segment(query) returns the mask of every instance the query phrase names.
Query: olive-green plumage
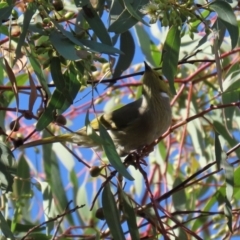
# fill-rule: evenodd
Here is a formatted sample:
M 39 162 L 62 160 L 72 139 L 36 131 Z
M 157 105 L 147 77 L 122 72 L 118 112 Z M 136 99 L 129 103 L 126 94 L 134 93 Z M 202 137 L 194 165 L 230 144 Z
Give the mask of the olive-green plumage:
M 135 101 L 109 113 L 105 113 L 92 121 L 90 124 L 95 131 L 98 131 L 99 122 L 107 129 L 116 147 L 117 151 L 120 156 L 124 156 L 134 150 L 139 150 L 144 146 L 150 144 L 167 130 L 171 123 L 171 114 L 170 97 L 171 95 L 168 84 L 163 81 L 155 70 L 152 70 L 145 62 L 145 72 L 142 78 L 143 84 L 142 97 Z M 66 142 L 64 141 L 75 143 L 83 147 L 100 147 L 86 134 L 86 126 L 74 133 L 65 134 L 58 136 L 51 137 L 27 143 L 22 146 L 24 148 L 48 143 L 61 142 Z

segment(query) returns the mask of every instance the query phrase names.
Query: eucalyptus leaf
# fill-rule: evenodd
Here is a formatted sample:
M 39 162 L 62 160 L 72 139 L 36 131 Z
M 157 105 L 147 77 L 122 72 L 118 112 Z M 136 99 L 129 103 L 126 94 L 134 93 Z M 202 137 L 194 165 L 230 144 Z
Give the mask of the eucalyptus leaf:
M 169 30 L 163 47 L 162 62 L 162 71 L 164 75 L 168 80 L 170 85 L 170 88 L 173 94 L 177 94 L 174 86 L 174 80 L 177 70 L 179 53 L 181 41 L 180 35 L 181 31 L 180 31 L 178 26 L 172 26 Z
M 114 144 L 106 129 L 101 125 L 103 124 L 99 124 L 99 128 L 100 136 L 103 140 L 102 143 L 104 150 L 105 153 L 109 161 L 112 165 L 120 174 L 129 180 L 133 181 L 134 179 L 128 172 L 125 167 L 120 158 L 117 152 Z
M 12 6 L 7 6 L 9 5 L 5 4 L 5 7 L 0 8 L 0 27 L 2 24 L 3 20 L 8 19 L 11 14 L 13 8 L 13 4 Z
M 122 201 L 124 211 L 124 215 L 127 221 L 128 227 L 131 237 L 131 239 L 140 239 L 140 236 L 138 230 L 137 221 L 135 212 L 133 208 L 133 204 L 132 204 L 130 199 L 125 192 L 121 191 Z
M 232 46 L 232 50 L 236 45 L 238 41 L 239 34 L 239 30 L 237 20 L 232 8 L 231 7 L 227 2 L 223 1 L 215 1 L 209 4 L 210 9 L 214 10 L 218 15 L 218 18 L 220 18 L 222 22 L 225 26 L 230 34 Z
M 15 240 L 15 238 L 7 222 L 2 214 L 2 212 L 0 212 L 0 216 L 1 230 L 2 231 L 4 236 L 8 239 Z
M 120 217 L 116 204 L 114 197 L 111 191 L 109 183 L 107 183 L 104 188 L 103 190 L 102 197 L 102 204 L 104 215 L 105 218 L 110 230 L 112 235 L 114 239 L 123 240 L 125 240 L 124 234 L 122 228 L 121 229 Z
M 21 47 L 24 45 L 26 36 L 28 32 L 28 30 L 32 17 L 36 11 L 37 10 L 37 6 L 34 2 L 31 2 L 27 5 L 27 9 L 25 13 L 24 14 L 24 18 L 23 22 L 22 31 L 20 37 L 18 41 L 18 44 L 15 52 L 16 54 L 16 60 L 21 57 Z
M 82 9 L 84 18 L 85 18 L 91 28 L 100 40 L 103 43 L 110 46 L 112 45 L 111 39 L 101 19 L 98 15 L 97 13 L 91 5 L 84 5 Z
M 121 54 L 115 67 L 115 72 L 114 70 L 113 78 L 119 77 L 130 65 L 133 59 L 135 51 L 135 47 L 134 40 L 130 32 L 128 30 L 120 35 L 120 50 L 125 54 Z
M 0 183 L 1 189 L 7 192 L 10 191 L 12 191 L 13 179 L 17 172 L 16 173 L 17 166 L 16 161 L 13 154 L 9 148 L 2 142 L 0 142 Z

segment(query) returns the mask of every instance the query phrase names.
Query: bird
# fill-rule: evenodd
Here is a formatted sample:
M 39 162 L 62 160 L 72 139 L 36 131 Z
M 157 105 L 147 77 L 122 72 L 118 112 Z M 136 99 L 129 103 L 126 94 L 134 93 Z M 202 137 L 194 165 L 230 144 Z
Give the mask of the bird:
M 142 97 L 115 110 L 107 113 L 104 113 L 91 121 L 90 126 L 95 132 L 99 134 L 99 122 L 106 129 L 112 139 L 120 158 L 134 151 L 139 151 L 144 147 L 151 144 L 165 132 L 169 127 L 171 125 L 172 117 L 170 101 L 172 95 L 168 83 L 164 81 L 157 71 L 153 70 L 145 61 L 145 70 L 141 80 L 142 80 Z M 61 142 L 69 142 L 74 143 L 82 147 L 101 149 L 99 142 L 98 143 L 87 134 L 87 127 L 85 126 L 74 133 L 68 133 L 57 136 L 53 136 L 29 142 L 21 146 L 24 148 L 50 143 Z

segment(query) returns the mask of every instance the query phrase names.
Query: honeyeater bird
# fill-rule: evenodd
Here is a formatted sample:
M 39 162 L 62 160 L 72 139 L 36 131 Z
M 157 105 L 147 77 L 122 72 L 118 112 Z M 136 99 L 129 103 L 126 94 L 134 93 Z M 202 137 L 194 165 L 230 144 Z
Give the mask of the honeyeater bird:
M 111 112 L 103 114 L 90 122 L 90 126 L 98 133 L 100 123 L 106 128 L 114 143 L 117 151 L 120 156 L 124 156 L 135 150 L 139 150 L 145 146 L 150 144 L 159 137 L 167 130 L 171 123 L 172 117 L 171 113 L 170 98 L 171 94 L 168 83 L 164 82 L 158 73 L 145 63 L 145 71 L 142 77 L 142 95 L 139 99 Z M 98 149 L 102 147 L 92 139 L 87 133 L 86 126 L 75 132 L 46 138 L 30 142 L 21 146 L 24 148 L 48 143 L 61 142 L 71 142 L 83 147 L 94 147 Z

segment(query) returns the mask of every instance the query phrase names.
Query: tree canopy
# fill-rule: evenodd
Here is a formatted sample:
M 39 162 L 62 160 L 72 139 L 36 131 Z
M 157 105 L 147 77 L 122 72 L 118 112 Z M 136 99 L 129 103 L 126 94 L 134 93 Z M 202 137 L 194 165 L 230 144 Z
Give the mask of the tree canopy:
M 25 1 L 1 0 L 0 5 L 0 44 L 1 48 L 0 67 L 0 120 L 1 138 L 0 142 L 1 228 L 3 239 L 118 239 L 228 239 L 239 234 L 239 212 L 240 144 L 240 108 L 239 19 L 240 3 L 234 0 L 197 1 L 189 0 L 178 1 L 158 0 L 85 0 L 79 1 L 45 0 Z M 170 128 L 149 146 L 145 146 L 140 153 L 130 154 L 123 159 L 113 153 L 115 149 L 107 132 L 103 127 L 100 138 L 90 129 L 93 138 L 102 144 L 103 151 L 79 148 L 76 144 L 63 143 L 41 144 L 41 140 L 50 136 L 72 133 L 84 126 L 89 126 L 90 120 L 104 112 L 116 109 L 140 97 L 142 92 L 141 77 L 145 60 L 169 85 L 173 96 L 171 102 L 173 119 Z M 24 149 L 24 144 L 40 139 L 40 146 Z M 135 164 L 128 164 L 132 157 Z

